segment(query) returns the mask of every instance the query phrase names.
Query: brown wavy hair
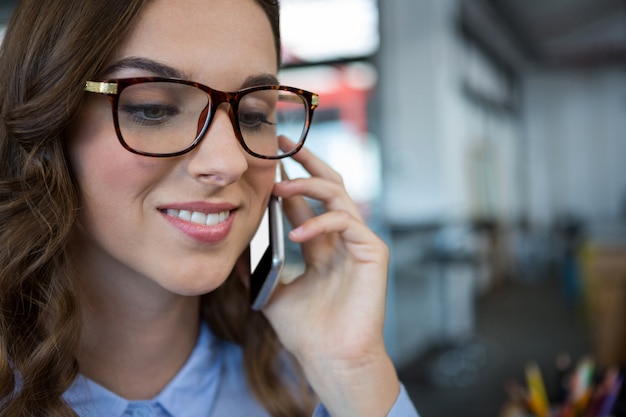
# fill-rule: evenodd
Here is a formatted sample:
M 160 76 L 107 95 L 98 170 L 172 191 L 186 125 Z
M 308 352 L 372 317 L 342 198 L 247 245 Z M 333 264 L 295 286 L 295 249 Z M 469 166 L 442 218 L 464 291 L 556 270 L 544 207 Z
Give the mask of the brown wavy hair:
M 67 129 L 81 106 L 84 82 L 98 75 L 148 0 L 22 0 L 18 4 L 9 22 L 0 54 L 0 216 L 0 417 L 36 416 L 75 417 L 75 413 L 61 398 L 79 372 L 77 358 L 81 330 L 80 305 L 73 278 L 67 244 L 75 224 L 80 202 L 79 191 L 71 174 L 64 146 Z M 273 417 L 310 416 L 312 405 L 300 372 L 298 389 L 294 390 L 282 377 L 280 361 L 282 348 L 269 324 L 262 314 L 249 310 L 245 287 L 232 275 L 221 288 L 203 297 L 201 313 L 217 336 L 242 346 L 246 376 L 253 393 Z M 274 33 L 278 61 L 280 48 L 278 0 L 256 0 L 266 13 Z

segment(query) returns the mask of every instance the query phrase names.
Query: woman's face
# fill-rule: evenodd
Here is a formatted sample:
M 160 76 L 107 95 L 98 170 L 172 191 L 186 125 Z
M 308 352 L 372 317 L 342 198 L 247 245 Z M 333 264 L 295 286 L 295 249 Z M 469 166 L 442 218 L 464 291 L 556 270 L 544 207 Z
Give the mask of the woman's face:
M 224 104 L 218 111 L 204 139 L 192 152 L 177 157 L 153 158 L 132 154 L 121 146 L 115 133 L 108 97 L 98 94 L 89 94 L 73 128 L 69 144 L 70 161 L 82 196 L 80 223 L 73 244 L 77 249 L 78 271 L 81 276 L 126 286 L 132 282 L 184 295 L 195 295 L 213 290 L 225 280 L 253 234 L 263 212 L 272 188 L 276 163 L 247 155 L 236 138 Z M 121 78 L 143 76 L 175 76 L 198 82 L 219 90 L 232 91 L 260 83 L 277 74 L 276 55 L 271 27 L 262 9 L 252 0 L 155 0 L 149 3 L 113 59 L 105 78 Z M 210 225 L 197 223 L 208 216 Z M 185 218 L 185 212 L 193 213 L 192 220 Z

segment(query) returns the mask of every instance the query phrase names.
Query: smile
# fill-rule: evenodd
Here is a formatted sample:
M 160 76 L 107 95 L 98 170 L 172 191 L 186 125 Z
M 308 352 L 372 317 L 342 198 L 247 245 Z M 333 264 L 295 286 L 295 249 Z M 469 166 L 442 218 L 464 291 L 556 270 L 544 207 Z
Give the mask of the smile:
M 197 224 L 209 226 L 214 226 L 224 222 L 228 219 L 230 215 L 230 211 L 224 211 L 216 213 L 204 213 L 195 211 L 171 209 L 168 209 L 164 212 L 168 215 L 179 219 Z

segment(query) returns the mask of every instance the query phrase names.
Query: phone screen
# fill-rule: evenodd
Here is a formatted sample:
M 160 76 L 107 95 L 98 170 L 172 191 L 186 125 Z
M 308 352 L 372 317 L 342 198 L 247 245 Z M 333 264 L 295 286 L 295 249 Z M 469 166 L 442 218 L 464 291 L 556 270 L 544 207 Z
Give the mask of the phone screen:
M 270 246 L 269 216 L 269 208 L 267 208 L 264 213 L 260 225 L 250 243 L 250 261 L 251 271 L 256 271 L 263 256 Z
M 272 196 L 258 228 L 250 244 L 250 302 L 253 309 L 261 309 L 269 299 L 278 281 L 280 273 L 284 264 L 284 249 L 282 219 L 282 215 L 279 198 Z

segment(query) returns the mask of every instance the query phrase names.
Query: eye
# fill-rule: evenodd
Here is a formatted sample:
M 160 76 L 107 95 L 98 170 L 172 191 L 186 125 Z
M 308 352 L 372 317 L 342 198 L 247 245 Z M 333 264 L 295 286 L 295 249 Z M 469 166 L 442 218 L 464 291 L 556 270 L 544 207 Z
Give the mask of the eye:
M 147 119 L 159 119 L 163 117 L 168 114 L 168 111 L 165 107 L 161 106 L 145 106 L 141 111 L 141 115 Z
M 180 113 L 177 107 L 169 105 L 153 103 L 144 103 L 142 104 L 125 104 L 120 110 L 125 114 L 128 121 L 135 124 L 142 125 L 151 126 L 163 124 Z
M 267 116 L 265 113 L 257 111 L 243 111 L 238 114 L 239 121 L 241 128 L 245 128 L 247 130 L 253 130 L 261 128 L 263 124 L 272 126 L 276 124 L 269 121 Z

